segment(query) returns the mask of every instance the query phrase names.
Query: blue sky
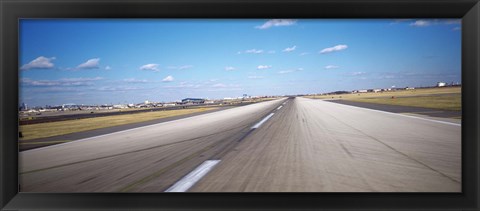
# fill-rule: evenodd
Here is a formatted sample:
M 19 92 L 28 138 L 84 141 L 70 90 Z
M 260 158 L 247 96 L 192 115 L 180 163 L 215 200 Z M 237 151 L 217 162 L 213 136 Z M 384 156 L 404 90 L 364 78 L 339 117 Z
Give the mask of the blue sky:
M 461 21 L 453 19 L 379 19 L 375 20 L 283 19 L 214 20 L 162 19 L 125 20 L 119 19 L 26 19 L 20 21 L 20 103 L 24 102 L 31 106 L 57 105 L 66 103 L 85 104 L 103 104 L 138 103 L 146 100 L 158 102 L 174 101 L 189 97 L 216 99 L 241 96 L 245 94 L 253 96 L 320 93 L 343 90 L 414 86 L 430 86 L 440 82 L 461 82 Z

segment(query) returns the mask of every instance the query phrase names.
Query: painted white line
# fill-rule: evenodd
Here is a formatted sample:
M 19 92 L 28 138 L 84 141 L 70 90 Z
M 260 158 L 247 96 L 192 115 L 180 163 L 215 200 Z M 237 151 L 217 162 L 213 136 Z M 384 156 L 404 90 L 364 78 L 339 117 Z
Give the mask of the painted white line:
M 396 113 L 389 112 L 378 110 L 354 106 L 341 104 L 335 103 L 342 106 L 344 106 L 353 107 L 359 109 L 367 110 L 382 113 L 399 116 L 410 118 L 423 120 L 432 122 L 439 123 L 456 126 L 461 126 L 461 124 L 449 122 L 436 120 L 430 119 L 414 116 L 407 115 Z M 333 102 L 325 101 L 324 99 L 324 102 L 334 103 Z
M 282 108 L 284 106 L 280 106 L 276 109 L 278 110 Z
M 184 192 L 188 190 L 190 188 L 209 172 L 216 165 L 221 161 L 219 160 L 207 160 L 191 172 L 178 181 L 172 186 L 165 191 L 166 192 Z
M 232 109 L 237 109 L 242 107 L 235 107 L 237 108 L 223 109 L 225 110 L 215 111 L 210 113 L 195 115 L 196 116 L 187 117 L 169 121 L 154 124 L 143 126 L 133 128 L 114 132 L 100 135 L 81 139 L 75 140 L 68 142 L 37 148 L 32 149 L 28 150 L 25 150 L 25 152 L 30 151 L 42 150 L 50 148 L 57 147 L 74 143 L 81 141 L 87 141 L 87 140 L 99 138 L 116 134 L 119 134 L 127 132 L 145 128 L 153 127 L 166 124 L 170 124 L 176 122 L 184 121 L 196 118 L 203 117 L 211 115 L 215 115 L 215 113 L 224 111 Z M 245 105 L 248 106 L 252 106 L 250 105 Z M 278 99 L 281 100 L 283 99 Z
M 259 127 L 270 118 L 275 114 L 273 113 L 270 114 L 259 122 L 253 126 L 252 125 L 251 129 L 255 129 Z

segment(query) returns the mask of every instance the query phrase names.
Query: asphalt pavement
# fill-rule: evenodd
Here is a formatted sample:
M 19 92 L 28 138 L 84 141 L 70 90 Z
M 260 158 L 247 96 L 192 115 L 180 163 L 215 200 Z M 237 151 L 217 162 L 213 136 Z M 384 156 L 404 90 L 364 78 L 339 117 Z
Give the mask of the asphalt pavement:
M 360 102 L 345 100 L 330 100 L 330 102 L 333 102 L 346 105 L 350 105 L 358 107 L 369 108 L 371 109 L 385 111 L 395 113 L 412 114 L 423 115 L 427 117 L 442 118 L 461 118 L 463 112 L 459 111 L 447 110 L 427 108 L 407 106 L 395 105 L 380 104 L 376 103 Z
M 21 191 L 30 192 L 140 192 L 155 192 L 164 191 L 183 176 L 206 160 L 215 157 L 221 157 L 249 133 L 251 127 L 287 99 L 280 99 L 195 116 L 112 133 L 60 144 L 19 152 L 19 177 Z M 154 181 L 156 185 L 149 185 Z
M 266 123 L 256 130 L 223 159 L 214 169 L 188 191 L 265 192 L 435 192 L 461 192 L 461 126 L 457 124 L 432 120 L 338 104 L 326 101 L 296 98 L 285 105 Z
M 345 105 L 324 101 L 296 97 L 259 103 L 147 126 L 26 151 L 20 153 L 19 177 L 22 191 L 30 192 L 205 192 L 461 192 L 461 124 L 452 123 Z
M 68 141 L 68 142 L 103 135 L 125 130 L 156 124 L 175 120 L 204 114 L 208 113 L 217 112 L 221 110 L 233 108 L 235 106 L 225 106 L 221 107 L 216 107 L 211 110 L 209 110 L 181 115 L 162 118 L 146 121 L 121 125 L 113 126 L 78 132 L 71 133 L 67 134 L 35 139 L 25 140 L 19 140 L 19 151 L 23 151 L 57 144 Z

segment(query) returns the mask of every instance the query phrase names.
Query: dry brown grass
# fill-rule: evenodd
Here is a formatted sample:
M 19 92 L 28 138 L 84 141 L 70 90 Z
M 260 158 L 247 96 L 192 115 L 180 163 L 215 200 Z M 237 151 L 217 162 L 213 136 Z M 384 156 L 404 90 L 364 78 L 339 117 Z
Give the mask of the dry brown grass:
M 461 110 L 461 87 L 443 87 L 441 88 L 430 88 L 424 89 L 404 90 L 387 92 L 371 93 L 357 93 L 337 95 L 329 95 L 309 96 L 309 98 L 318 99 L 340 99 L 352 101 L 374 103 L 380 104 L 395 105 L 429 108 L 448 110 L 453 110 L 457 111 Z
M 193 108 L 191 109 L 170 110 L 162 111 L 146 112 L 142 113 L 118 115 L 102 117 L 98 117 L 74 120 L 70 120 L 53 122 L 25 125 L 19 126 L 23 136 L 20 140 L 28 140 L 55 136 L 103 128 L 141 122 L 169 117 L 182 115 L 199 112 L 215 109 L 216 108 Z
M 355 99 L 351 99 L 351 101 L 363 102 L 372 103 L 392 105 L 396 105 L 417 107 L 438 109 L 460 111 L 461 109 L 461 94 L 456 94 L 454 95 L 441 95 L 423 96 L 411 97 L 387 98 L 384 97 L 380 98 L 371 98 Z

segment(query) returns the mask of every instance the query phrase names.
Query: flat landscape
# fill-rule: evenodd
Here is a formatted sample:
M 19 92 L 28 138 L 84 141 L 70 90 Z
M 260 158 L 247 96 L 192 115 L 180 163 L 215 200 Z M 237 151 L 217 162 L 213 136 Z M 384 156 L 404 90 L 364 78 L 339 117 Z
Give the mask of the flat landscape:
M 20 152 L 19 178 L 22 192 L 162 192 L 166 191 L 215 192 L 287 192 L 291 191 L 314 192 L 461 192 L 461 124 L 333 103 L 326 100 L 290 97 L 233 108 L 79 140 Z
M 334 95 L 328 95 L 308 96 L 309 98 L 316 99 L 339 99 L 349 101 L 372 103 L 378 104 L 395 105 L 414 107 L 429 108 L 446 110 L 457 111 L 461 111 L 461 87 L 438 87 L 434 88 L 424 88 L 405 90 L 388 91 L 375 93 L 376 92 L 360 93 L 354 93 Z
M 461 19 L 259 19 L 218 19 L 198 20 L 183 19 L 92 19 L 84 20 L 56 19 L 21 19 L 19 41 L 22 50 L 18 60 L 19 171 L 20 192 L 259 192 L 462 192 L 462 160 L 462 82 L 462 23 Z
M 103 128 L 151 120 L 193 113 L 211 110 L 216 108 L 194 108 L 192 109 L 170 110 L 166 111 L 146 112 L 136 114 L 124 115 L 119 115 L 104 117 L 89 118 L 73 120 L 49 122 L 45 123 L 35 124 L 21 125 L 20 130 L 23 136 L 20 140 L 28 140 L 48 137 L 78 132 L 86 131 L 94 129 Z

